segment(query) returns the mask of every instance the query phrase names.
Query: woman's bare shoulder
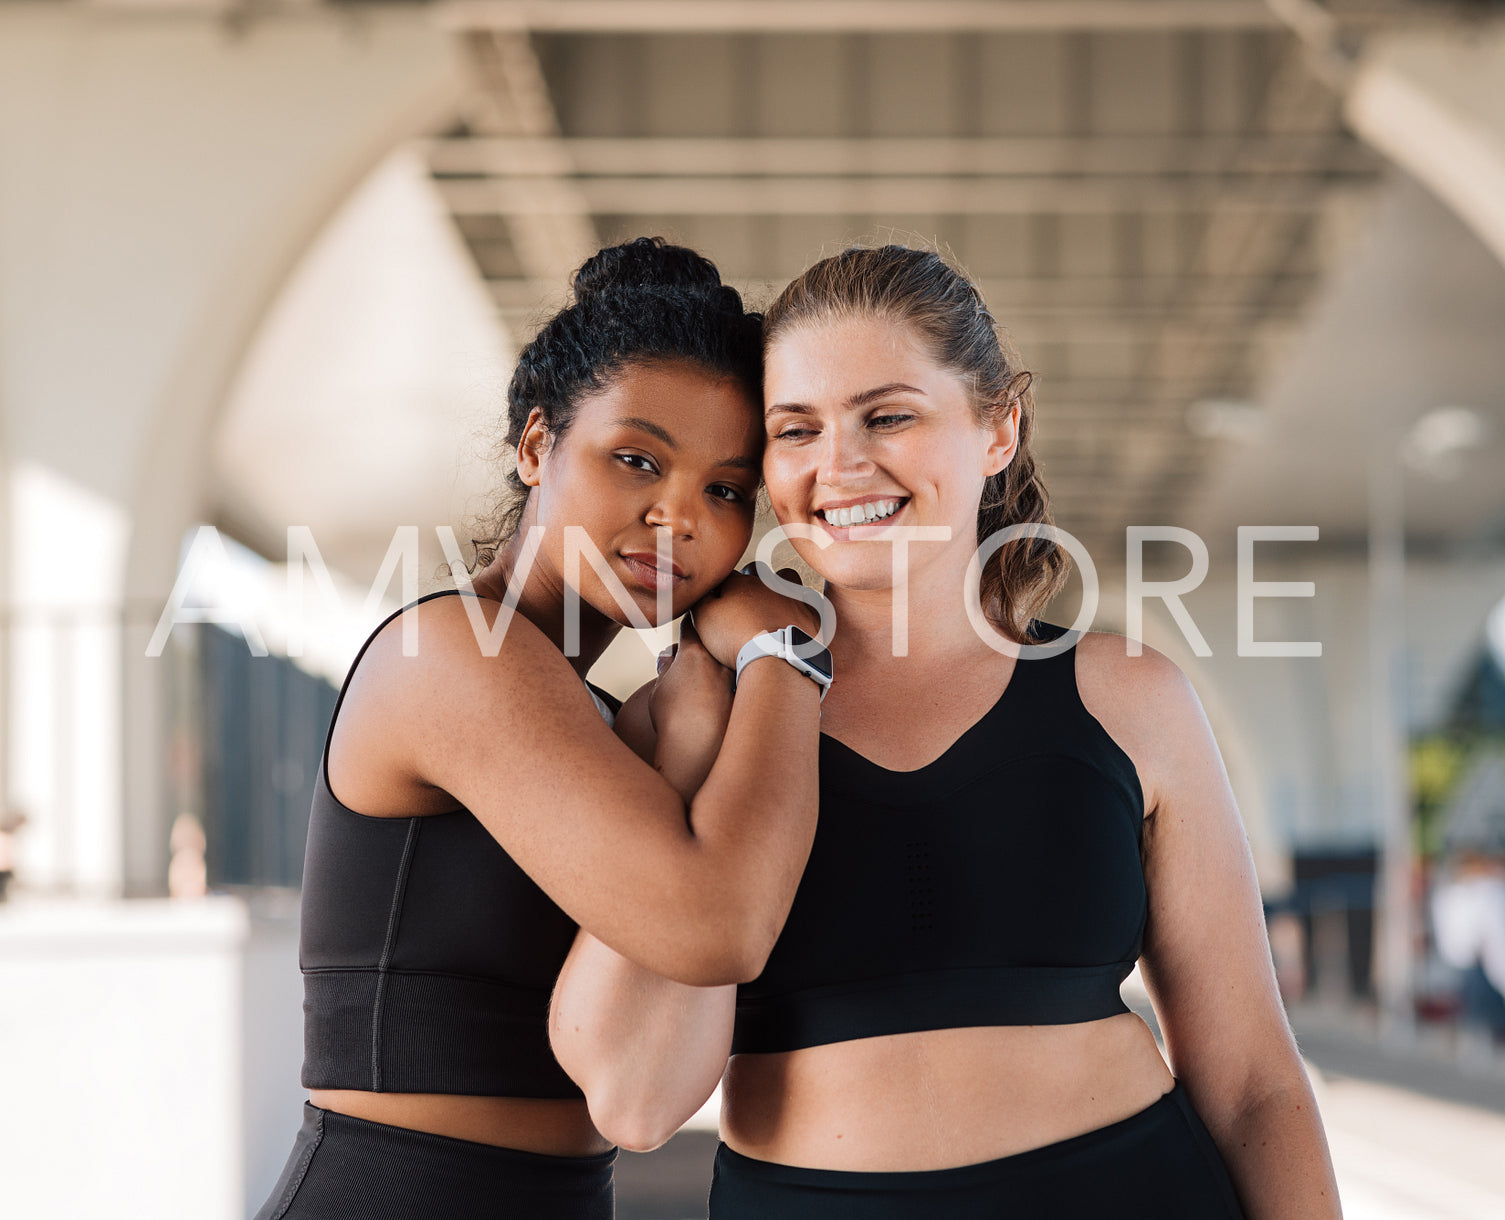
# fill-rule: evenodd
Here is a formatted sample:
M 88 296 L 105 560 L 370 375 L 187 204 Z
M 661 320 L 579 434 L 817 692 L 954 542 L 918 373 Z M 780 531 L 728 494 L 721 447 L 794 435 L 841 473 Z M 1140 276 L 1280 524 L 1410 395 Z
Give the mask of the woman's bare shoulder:
M 423 759 L 439 741 L 456 739 L 483 723 L 502 749 L 516 718 L 535 719 L 558 701 L 590 708 L 588 697 L 564 658 L 536 626 L 519 613 L 500 624 L 501 603 L 469 595 L 435 597 L 407 607 L 371 637 L 347 681 L 346 694 L 338 710 L 328 756 L 330 787 L 348 807 L 376 816 L 432 812 L 454 807 L 454 799 L 427 781 Z
M 1082 634 L 1076 645 L 1076 673 L 1079 687 L 1109 690 L 1123 698 L 1150 701 L 1177 697 L 1177 692 L 1188 685 L 1184 671 L 1166 655 L 1129 637 L 1106 631 L 1089 631 Z

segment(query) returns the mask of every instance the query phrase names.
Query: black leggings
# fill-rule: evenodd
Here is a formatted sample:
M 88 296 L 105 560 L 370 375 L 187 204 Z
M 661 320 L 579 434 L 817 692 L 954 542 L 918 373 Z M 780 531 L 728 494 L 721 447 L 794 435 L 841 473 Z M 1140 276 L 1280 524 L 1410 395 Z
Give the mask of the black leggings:
M 1242 1220 L 1243 1213 L 1217 1149 L 1178 1082 L 1170 1093 L 1133 1117 L 1076 1137 L 992 1161 L 941 1170 L 913 1172 L 847 1172 L 791 1167 L 745 1157 L 722 1145 L 718 1148 L 710 1197 L 710 1220 L 932 1220 L 1079 1220 L 1132 1220 Z
M 549 1220 L 611 1220 L 613 1213 L 613 1164 L 617 1150 L 590 1157 L 558 1157 L 508 1149 L 424 1133 L 347 1116 L 305 1103 L 303 1124 L 277 1186 L 254 1220 Z

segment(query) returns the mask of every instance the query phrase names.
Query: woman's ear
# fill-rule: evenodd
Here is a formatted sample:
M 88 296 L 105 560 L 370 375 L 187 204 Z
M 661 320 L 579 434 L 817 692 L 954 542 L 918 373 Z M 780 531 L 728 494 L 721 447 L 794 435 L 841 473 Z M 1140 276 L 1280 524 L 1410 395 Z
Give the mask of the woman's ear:
M 985 457 L 984 475 L 990 477 L 1005 469 L 1017 452 L 1019 423 L 1021 406 L 1016 397 L 996 423 L 985 430 L 988 442 Z
M 540 408 L 532 408 L 517 448 L 516 465 L 518 476 L 524 484 L 530 487 L 539 486 L 540 474 L 543 457 L 547 450 L 549 434 Z

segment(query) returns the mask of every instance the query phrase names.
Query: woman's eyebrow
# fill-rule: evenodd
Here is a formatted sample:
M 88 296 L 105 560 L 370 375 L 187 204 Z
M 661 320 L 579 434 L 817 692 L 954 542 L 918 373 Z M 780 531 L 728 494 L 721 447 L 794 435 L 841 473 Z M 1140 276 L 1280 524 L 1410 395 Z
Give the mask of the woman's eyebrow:
M 612 421 L 613 426 L 631 429 L 643 432 L 654 437 L 670 447 L 677 449 L 678 445 L 669 432 L 659 425 L 651 421 L 634 417 L 627 417 Z
M 851 408 L 862 407 L 892 394 L 904 392 L 925 396 L 925 390 L 905 383 L 888 383 L 883 385 L 858 392 L 848 399 L 846 405 Z M 779 403 L 769 406 L 765 411 L 765 419 L 777 413 L 786 413 L 806 415 L 814 414 L 814 408 L 805 403 Z
M 761 469 L 761 464 L 745 456 L 737 455 L 717 463 L 718 467 L 724 467 L 750 471 L 757 471 Z
M 907 392 L 924 396 L 924 390 L 904 383 L 889 383 L 873 388 L 859 392 L 848 399 L 848 406 L 857 407 L 865 405 L 894 393 Z

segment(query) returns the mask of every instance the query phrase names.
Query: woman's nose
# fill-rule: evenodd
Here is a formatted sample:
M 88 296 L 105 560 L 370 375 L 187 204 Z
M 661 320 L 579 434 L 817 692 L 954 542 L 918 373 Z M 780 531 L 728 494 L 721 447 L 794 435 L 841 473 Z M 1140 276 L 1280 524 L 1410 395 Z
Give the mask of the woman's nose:
M 667 529 L 674 538 L 694 536 L 696 525 L 693 496 L 666 488 L 649 509 L 644 520 L 655 529 Z
M 817 476 L 818 482 L 829 487 L 838 487 L 872 473 L 873 465 L 861 436 L 843 428 L 827 429 L 821 438 Z

